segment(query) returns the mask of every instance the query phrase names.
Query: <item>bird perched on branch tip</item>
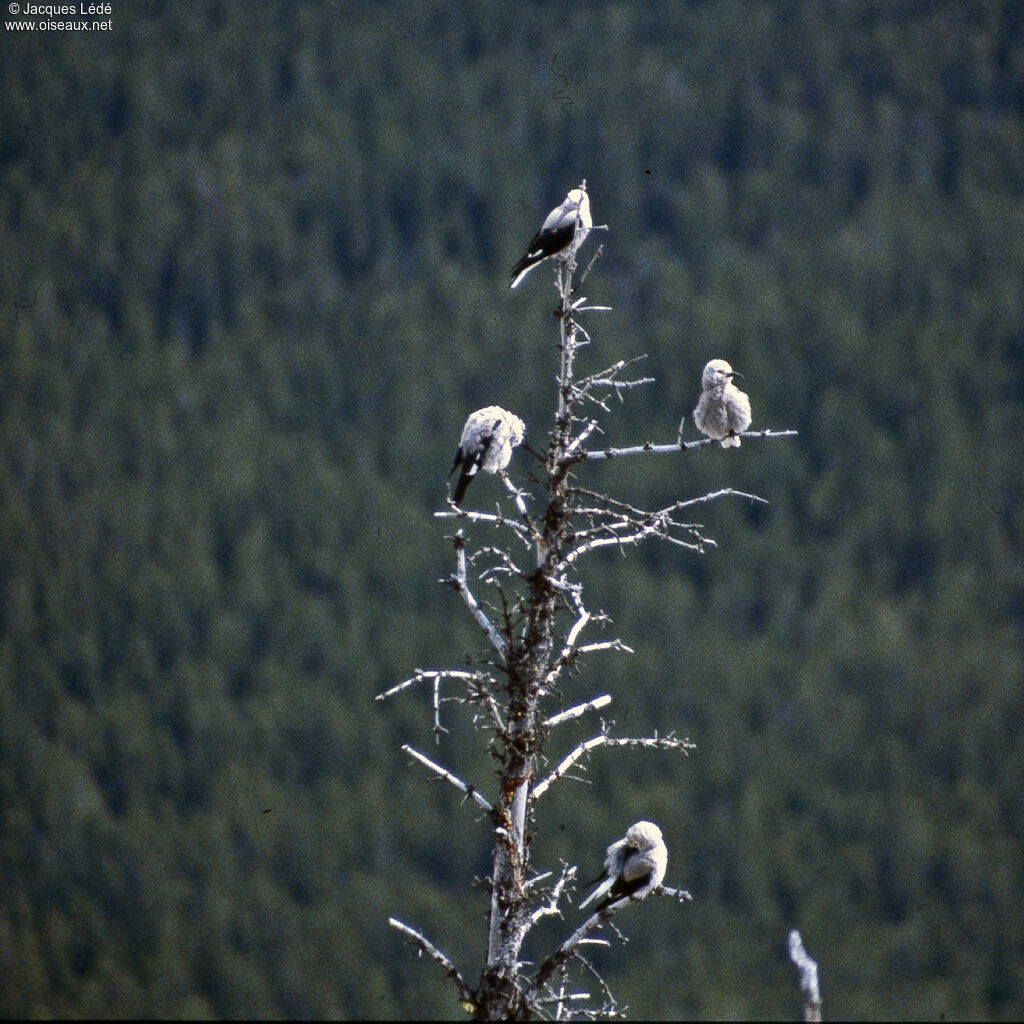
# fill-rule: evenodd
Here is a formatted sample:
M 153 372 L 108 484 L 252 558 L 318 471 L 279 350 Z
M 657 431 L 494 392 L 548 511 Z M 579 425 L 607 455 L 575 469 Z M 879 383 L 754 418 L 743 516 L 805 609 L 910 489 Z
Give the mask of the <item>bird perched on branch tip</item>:
M 623 899 L 640 900 L 662 884 L 667 867 L 667 850 L 660 828 L 652 822 L 643 820 L 631 825 L 624 838 L 608 846 L 602 874 L 593 882 L 601 884 L 580 904 L 580 909 L 605 896 L 595 909 L 596 913 L 613 903 Z
M 457 482 L 453 498 L 455 504 L 460 505 L 470 483 L 480 469 L 493 474 L 502 473 L 511 461 L 513 449 L 522 443 L 526 434 L 525 424 L 518 416 L 498 406 L 488 406 L 471 413 L 466 421 L 449 476 L 461 465 L 461 473 Z
M 515 289 L 534 266 L 546 259 L 560 253 L 569 247 L 579 231 L 577 244 L 582 244 L 592 226 L 589 198 L 586 192 L 584 183 L 583 187 L 572 189 L 560 205 L 551 211 L 529 244 L 526 252 L 511 270 L 510 288 Z
M 701 432 L 715 440 L 719 440 L 723 448 L 741 445 L 740 433 L 748 428 L 752 418 L 749 396 L 734 385 L 733 378 L 742 375 L 732 369 L 729 363 L 722 359 L 712 359 L 705 365 L 702 376 L 702 393 L 693 414 L 694 423 Z

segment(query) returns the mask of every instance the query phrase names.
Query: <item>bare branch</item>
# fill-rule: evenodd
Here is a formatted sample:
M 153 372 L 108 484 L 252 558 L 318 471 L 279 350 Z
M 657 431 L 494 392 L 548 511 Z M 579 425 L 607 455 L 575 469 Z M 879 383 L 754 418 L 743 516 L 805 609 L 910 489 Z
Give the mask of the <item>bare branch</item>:
M 559 1010 L 563 1003 L 574 1001 L 586 1001 L 593 997 L 589 992 L 566 993 L 563 987 L 558 994 L 550 996 L 537 998 L 534 1002 L 536 1006 L 541 1006 L 551 1004 L 559 1004 Z M 555 1020 L 562 1019 L 560 1014 L 556 1014 Z
M 755 503 L 770 504 L 767 500 L 755 494 L 741 491 L 731 488 L 724 488 L 717 491 L 693 498 L 680 501 L 676 503 L 675 508 L 679 510 L 697 505 L 704 504 L 725 497 L 736 497 L 743 498 Z
M 492 566 L 482 571 L 479 578 L 485 582 L 492 580 L 496 574 L 502 574 L 519 578 L 525 578 L 525 573 L 502 548 L 490 546 L 478 548 L 469 559 L 474 563 L 485 555 L 493 555 L 501 564 Z
M 528 890 L 534 888 L 542 881 L 551 876 L 551 872 L 547 871 L 533 877 L 524 882 L 524 890 Z
M 480 673 L 456 670 L 430 670 L 416 669 L 413 676 L 394 686 L 388 690 L 376 695 L 375 700 L 383 700 L 394 695 L 403 690 L 423 681 L 441 679 L 453 679 L 467 682 L 476 679 L 485 679 L 490 678 Z
M 667 886 L 663 886 L 654 892 L 677 900 L 680 902 L 692 902 L 693 898 L 691 893 L 687 890 Z
M 488 684 L 495 681 L 485 676 L 480 676 L 467 684 L 470 691 L 470 699 L 482 703 L 487 709 L 493 727 L 499 735 L 504 735 L 506 731 L 506 726 L 495 698 Z
M 568 567 L 593 550 L 608 546 L 635 545 L 648 538 L 653 537 L 697 551 L 702 551 L 705 545 L 715 543 L 699 534 L 697 524 L 679 522 L 673 518 L 673 513 L 679 509 L 683 503 L 676 503 L 656 512 L 641 513 L 638 517 L 630 516 L 577 533 L 573 539 L 578 542 L 582 536 L 583 541 L 563 558 L 563 566 Z M 673 535 L 672 530 L 686 531 L 689 541 Z
M 719 442 L 710 438 L 702 439 L 671 444 L 654 444 L 650 442 L 625 448 L 610 448 L 599 451 L 581 451 L 565 458 L 565 462 L 570 463 L 644 454 L 666 454 L 708 446 Z M 794 430 L 777 430 L 766 429 L 759 431 L 746 431 L 736 436 L 753 439 L 797 436 L 798 432 Z
M 698 538 L 691 536 L 704 527 L 702 523 L 688 523 L 678 522 L 670 517 L 674 509 L 665 509 L 655 512 L 638 512 L 636 515 L 597 509 L 580 509 L 577 515 L 584 515 L 596 525 L 575 531 L 571 538 L 574 543 L 581 546 L 595 538 L 601 538 L 613 542 L 619 542 L 633 532 L 639 533 L 641 537 L 646 536 L 654 529 L 670 526 L 688 531 L 694 543 L 698 543 Z M 703 542 L 715 544 L 704 537 Z M 580 556 L 573 555 L 573 561 Z
M 458 989 L 460 1001 L 465 1009 L 470 1010 L 474 1009 L 476 1004 L 476 995 L 468 985 L 450 959 L 419 932 L 390 916 L 388 920 L 389 925 L 401 932 L 441 966 L 448 977 L 452 979 Z
M 409 745 L 405 744 L 401 749 L 440 777 L 454 786 L 466 795 L 472 798 L 485 811 L 490 814 L 494 811 L 491 804 L 478 790 Z
M 549 729 L 557 725 L 580 718 L 590 710 L 599 710 L 611 703 L 613 698 L 609 695 L 605 694 L 582 704 L 573 707 L 549 718 L 542 723 L 542 728 Z
M 624 368 L 647 358 L 646 353 L 626 360 L 619 360 L 604 369 L 579 379 L 575 382 L 575 386 L 581 391 L 593 386 L 604 385 L 610 385 L 617 382 L 616 377 Z M 653 383 L 653 378 L 645 379 L 645 383 Z
M 535 909 L 528 920 L 531 927 L 544 917 L 549 916 L 561 916 L 561 910 L 559 904 L 565 886 L 575 880 L 576 872 L 576 867 L 563 863 L 562 870 L 556 883 L 548 892 L 547 902 Z
M 505 726 L 492 691 L 497 681 L 488 674 L 480 671 L 474 672 L 449 669 L 439 670 L 416 669 L 414 675 L 386 691 L 375 696 L 375 700 L 383 700 L 422 682 L 430 682 L 433 688 L 434 732 L 439 742 L 439 733 L 449 731 L 440 725 L 440 703 L 452 701 L 462 703 L 481 703 L 485 705 L 495 731 L 500 734 L 504 733 Z M 440 698 L 440 683 L 445 680 L 465 682 L 468 693 L 466 697 Z
M 582 286 L 594 265 L 603 252 L 603 242 L 598 247 L 587 266 L 581 274 L 578 287 Z M 594 225 L 590 230 L 607 230 L 607 225 Z M 597 310 L 608 310 L 612 307 L 592 307 Z
M 519 511 L 525 522 L 526 527 L 532 536 L 536 532 L 528 513 L 525 503 L 526 492 L 517 488 L 504 470 L 500 474 L 502 481 L 511 495 L 518 511 Z
M 443 518 L 464 519 L 472 522 L 487 523 L 512 530 L 524 544 L 527 548 L 531 547 L 530 532 L 523 525 L 501 514 L 484 513 L 475 510 L 463 509 L 449 499 L 449 510 L 434 512 L 434 518 Z
M 440 716 L 440 678 L 435 675 L 433 683 L 433 697 L 432 701 L 433 713 L 433 730 L 435 737 L 435 743 L 439 745 L 442 732 L 446 733 L 450 731 L 441 725 Z
M 651 514 L 626 502 L 612 498 L 608 495 L 578 486 L 569 489 L 569 497 L 574 498 L 588 498 L 600 504 L 594 507 L 577 506 L 572 510 L 575 516 L 585 516 L 589 518 L 606 516 L 612 512 L 634 516 L 641 519 Z M 580 537 L 578 531 L 573 538 Z
M 577 948 L 586 941 L 589 933 L 604 921 L 610 922 L 612 917 L 625 906 L 636 901 L 629 897 L 624 897 L 595 912 L 553 953 L 542 962 L 538 969 L 534 987 L 539 990 L 555 970 L 577 952 Z M 684 901 L 691 899 L 689 892 L 668 887 L 659 887 L 651 891 L 650 895 L 664 895 Z
M 618 1009 L 616 1001 L 603 977 L 593 964 L 580 952 L 580 947 L 586 945 L 607 946 L 611 945 L 607 940 L 594 938 L 584 938 L 580 943 L 575 952 L 575 958 L 591 975 L 600 987 L 603 994 L 604 1004 L 598 1010 L 590 1012 L 586 1015 L 592 1019 L 600 1018 L 609 1019 L 621 1018 L 625 1015 Z M 560 970 L 564 978 L 567 966 L 563 965 Z
M 460 529 L 453 539 L 456 552 L 456 574 L 448 579 L 463 598 L 471 613 L 503 660 L 506 656 L 507 646 L 506 642 L 499 634 L 477 601 L 469 587 L 466 572 L 465 536 Z
M 582 609 L 580 614 L 576 621 L 567 634 L 562 653 L 563 657 L 567 655 L 575 646 L 579 636 L 582 631 L 591 620 L 593 616 L 589 611 Z
M 593 619 L 593 615 L 579 604 L 580 615 L 567 635 L 561 652 L 548 669 L 541 684 L 542 691 L 552 686 L 562 669 L 574 662 L 580 655 L 605 650 L 619 650 L 628 653 L 634 653 L 630 647 L 618 639 L 577 646 L 578 637 L 587 624 Z
M 581 432 L 565 449 L 566 453 L 571 453 L 584 443 L 587 439 L 599 425 L 597 420 L 590 420 L 585 428 Z
M 701 534 L 702 524 L 678 521 L 674 515 L 684 509 L 728 496 L 741 497 L 751 501 L 766 504 L 766 500 L 756 495 L 727 488 L 691 499 L 682 500 L 655 512 L 645 511 L 582 488 L 573 488 L 570 493 L 575 496 L 587 496 L 602 503 L 603 507 L 576 506 L 572 514 L 589 519 L 594 525 L 574 532 L 571 538 L 576 547 L 563 558 L 562 565 L 564 569 L 590 552 L 601 547 L 635 545 L 652 536 L 672 544 L 701 552 L 708 546 L 716 546 L 715 542 Z M 685 533 L 685 537 L 676 536 L 675 533 Z
M 545 779 L 534 786 L 531 796 L 533 801 L 537 801 L 549 787 L 553 783 L 563 776 L 590 750 L 599 746 L 605 745 L 607 737 L 602 735 L 588 740 L 574 748 Z
M 589 552 L 603 547 L 612 546 L 623 547 L 627 545 L 635 545 L 650 537 L 656 537 L 667 542 L 699 552 L 708 544 L 713 542 L 703 539 L 699 542 L 688 542 L 670 535 L 664 523 L 654 522 L 635 529 L 633 533 L 610 537 L 596 538 L 582 545 L 566 557 L 566 563 L 570 564 Z
M 583 757 L 590 751 L 601 746 L 619 747 L 624 746 L 678 750 L 687 753 L 696 746 L 688 740 L 671 736 L 663 737 L 615 738 L 603 733 L 580 744 L 569 753 L 548 776 L 536 785 L 532 790 L 531 799 L 536 802 L 552 784 L 562 777 Z
M 602 917 L 610 917 L 613 912 L 614 904 L 592 915 L 556 950 L 543 961 L 538 969 L 535 982 L 535 989 L 540 990 L 554 971 L 569 959 L 575 952 L 579 945 L 586 937 L 601 921 Z
M 799 931 L 794 929 L 788 934 L 788 945 L 790 957 L 796 966 L 799 974 L 801 992 L 803 999 L 803 1018 L 805 1022 L 822 1022 L 821 1002 L 818 979 L 818 964 L 806 953 Z
M 623 392 L 655 382 L 653 377 L 645 377 L 629 380 L 620 379 L 618 375 L 626 367 L 646 357 L 639 356 L 629 360 L 620 360 L 603 370 L 579 379 L 571 385 L 573 396 L 577 399 L 585 398 L 592 401 L 604 410 L 608 412 L 607 398 L 600 398 L 590 393 L 595 389 L 599 388 L 608 390 L 623 402 Z M 578 445 L 574 444 L 566 450 L 566 455 Z
M 631 654 L 635 652 L 632 648 L 619 639 L 613 639 L 615 640 L 590 643 L 577 648 L 575 654 L 585 654 L 605 650 L 616 650 Z

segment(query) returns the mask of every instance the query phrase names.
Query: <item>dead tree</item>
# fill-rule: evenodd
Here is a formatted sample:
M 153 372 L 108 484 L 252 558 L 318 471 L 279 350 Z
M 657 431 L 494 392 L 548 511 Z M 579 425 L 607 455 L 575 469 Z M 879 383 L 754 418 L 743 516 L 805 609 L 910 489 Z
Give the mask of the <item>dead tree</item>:
M 621 398 L 652 380 L 628 375 L 635 360 L 621 360 L 597 372 L 576 376 L 576 357 L 591 341 L 582 319 L 609 307 L 589 305 L 578 293 L 591 267 L 575 282 L 580 233 L 556 261 L 559 338 L 559 361 L 554 421 L 543 458 L 542 494 L 526 493 L 501 472 L 510 502 L 490 513 L 460 508 L 452 500 L 440 515 L 460 525 L 451 538 L 456 568 L 446 581 L 461 597 L 490 647 L 482 669 L 421 669 L 377 698 L 384 699 L 419 686 L 430 690 L 435 738 L 440 742 L 442 701 L 470 708 L 499 764 L 494 795 L 409 745 L 402 749 L 423 768 L 453 785 L 482 809 L 493 833 L 488 941 L 479 983 L 471 985 L 446 954 L 418 930 L 391 917 L 389 923 L 437 962 L 454 983 L 462 1007 L 479 1020 L 565 1019 L 577 1013 L 590 1017 L 622 1015 L 607 987 L 582 952 L 595 929 L 608 922 L 628 899 L 600 908 L 540 962 L 528 965 L 520 958 L 524 941 L 538 920 L 561 915 L 575 883 L 575 867 L 564 864 L 558 872 L 534 873 L 530 843 L 542 799 L 552 786 L 586 770 L 585 760 L 598 748 L 627 746 L 687 752 L 694 745 L 674 734 L 623 738 L 604 721 L 594 736 L 564 753 L 552 769 L 544 756 L 554 744 L 559 726 L 606 707 L 613 697 L 602 694 L 563 711 L 558 683 L 584 657 L 603 651 L 632 652 L 621 639 L 584 641 L 585 632 L 606 618 L 587 609 L 576 569 L 583 558 L 605 547 L 624 549 L 655 538 L 697 555 L 716 544 L 691 516 L 700 505 L 729 496 L 760 503 L 758 496 L 725 489 L 648 511 L 584 485 L 580 477 L 587 463 L 597 459 L 675 453 L 713 443 L 708 440 L 599 449 L 588 447 L 610 398 Z M 508 543 L 475 546 L 467 529 L 479 526 L 503 530 Z M 598 990 L 597 995 L 578 989 L 570 970 L 579 966 Z M 687 891 L 660 885 L 654 893 L 685 901 Z M 750 431 L 742 437 L 785 437 L 794 431 Z
M 819 1024 L 822 1020 L 822 1005 L 818 977 L 818 964 L 806 951 L 799 931 L 794 929 L 788 933 L 788 946 L 790 957 L 797 968 L 802 998 L 803 1020 L 809 1024 Z

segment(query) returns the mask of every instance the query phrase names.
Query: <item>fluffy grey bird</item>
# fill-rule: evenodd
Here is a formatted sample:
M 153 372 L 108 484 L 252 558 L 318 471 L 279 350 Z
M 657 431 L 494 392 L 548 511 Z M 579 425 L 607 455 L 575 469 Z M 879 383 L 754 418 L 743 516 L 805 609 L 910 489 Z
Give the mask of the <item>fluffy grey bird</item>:
M 710 438 L 721 441 L 722 447 L 741 446 L 741 440 L 738 434 L 748 428 L 752 418 L 749 397 L 733 385 L 732 378 L 742 375 L 732 369 L 727 361 L 720 359 L 711 359 L 704 368 L 702 376 L 702 393 L 693 414 L 694 423 L 699 430 Z
M 461 473 L 455 489 L 454 502 L 460 504 L 470 483 L 480 469 L 495 474 L 504 471 L 511 460 L 513 449 L 522 443 L 525 437 L 526 429 L 522 420 L 517 416 L 498 406 L 489 406 L 471 413 L 465 423 L 458 448 L 449 476 L 461 465 Z
M 603 874 L 593 881 L 601 883 L 580 905 L 581 909 L 603 896 L 607 897 L 595 908 L 595 913 L 623 898 L 643 899 L 663 882 L 667 866 L 667 851 L 660 828 L 652 822 L 643 820 L 631 826 L 624 837 L 607 848 Z
M 575 188 L 570 191 L 561 205 L 551 211 L 529 244 L 526 252 L 512 269 L 510 288 L 516 288 L 534 266 L 568 248 L 574 239 L 578 220 L 579 224 L 579 245 L 584 241 L 592 226 L 589 197 L 583 188 Z

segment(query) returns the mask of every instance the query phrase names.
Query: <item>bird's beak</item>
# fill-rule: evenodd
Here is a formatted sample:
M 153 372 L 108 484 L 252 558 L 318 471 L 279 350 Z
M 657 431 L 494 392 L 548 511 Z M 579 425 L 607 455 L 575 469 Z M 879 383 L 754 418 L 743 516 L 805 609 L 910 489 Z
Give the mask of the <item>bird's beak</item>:
M 743 374 L 738 371 L 732 371 L 726 376 L 733 377 L 743 377 Z

